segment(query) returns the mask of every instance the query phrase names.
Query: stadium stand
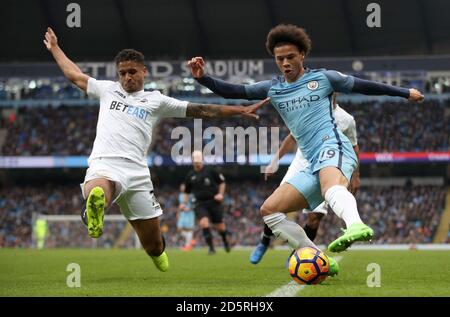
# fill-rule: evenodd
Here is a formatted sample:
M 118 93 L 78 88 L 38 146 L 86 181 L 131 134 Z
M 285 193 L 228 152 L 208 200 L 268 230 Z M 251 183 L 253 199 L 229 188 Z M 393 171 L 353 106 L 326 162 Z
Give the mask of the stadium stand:
M 339 103 L 343 108 L 354 116 L 357 123 L 358 139 L 359 145 L 362 152 L 448 151 L 449 147 L 450 123 L 450 99 L 444 101 L 430 100 L 420 104 L 414 104 L 390 101 L 381 103 L 376 101 L 357 103 Z M 2 126 L 7 127 L 4 145 L 0 150 L 3 155 L 21 156 L 34 155 L 89 155 L 95 135 L 95 131 L 98 113 L 98 108 L 94 106 L 80 107 L 63 106 L 55 107 L 22 107 L 10 109 L 3 107 L 2 116 Z M 275 110 L 271 106 L 263 108 L 259 122 L 253 122 L 245 119 L 229 120 L 213 120 L 203 123 L 203 129 L 212 126 L 217 126 L 224 131 L 226 127 L 241 126 L 245 128 L 251 126 L 280 127 L 280 139 L 287 135 L 287 130 Z M 171 130 L 178 126 L 184 126 L 193 131 L 193 120 L 187 119 L 166 119 L 161 121 L 154 136 L 153 145 L 151 152 L 163 155 L 170 155 L 172 147 L 176 141 L 171 139 Z
M 409 243 L 431 243 L 445 207 L 446 190 L 443 186 L 423 185 L 413 185 L 408 183 L 403 186 L 366 186 L 356 195 L 362 219 L 373 227 L 375 231 L 374 243 L 388 244 Z M 31 237 L 32 219 L 33 213 L 43 213 L 49 215 L 78 215 L 83 208 L 83 201 L 77 184 L 60 186 L 50 184 L 39 187 L 14 187 L 0 190 L 0 247 L 31 247 Z M 276 183 L 259 183 L 242 181 L 229 184 L 225 201 L 225 221 L 232 234 L 233 244 L 251 246 L 256 244 L 259 240 L 262 228 L 262 220 L 258 210 L 264 200 L 275 189 Z M 78 222 L 63 222 L 50 225 L 50 233 L 46 247 L 91 247 L 92 242 L 82 224 Z M 165 185 L 158 189 L 157 196 L 165 211 L 162 222 L 168 245 L 174 247 L 182 246 L 182 241 L 176 231 L 177 186 Z M 322 223 L 317 238 L 317 243 L 328 243 L 338 235 L 343 223 L 330 211 Z M 112 247 L 125 226 L 125 222 L 107 223 L 104 235 L 98 241 L 99 246 Z M 120 214 L 118 208 L 114 206 L 108 210 L 107 214 Z M 197 231 L 199 246 L 204 246 L 201 237 Z M 299 214 L 298 221 L 304 223 L 304 215 Z M 124 243 L 125 246 L 132 246 L 133 242 L 129 240 Z M 217 237 L 216 245 L 221 245 L 220 237 Z

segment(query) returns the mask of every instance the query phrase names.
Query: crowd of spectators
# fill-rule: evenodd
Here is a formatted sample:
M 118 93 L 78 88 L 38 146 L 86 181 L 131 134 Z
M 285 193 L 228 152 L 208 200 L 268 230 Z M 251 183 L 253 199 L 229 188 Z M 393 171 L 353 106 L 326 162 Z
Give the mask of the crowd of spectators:
M 50 155 L 86 155 L 91 152 L 96 130 L 96 124 L 98 116 L 98 107 L 69 107 L 65 106 L 55 107 L 48 107 L 21 107 L 17 109 L 16 115 L 11 117 L 10 113 L 8 113 L 8 120 L 3 120 L 7 130 L 7 137 L 0 154 L 15 156 Z
M 356 104 L 350 103 L 340 103 L 342 107 L 354 116 L 357 124 L 358 140 L 361 151 L 366 152 L 449 151 L 450 119 L 450 100 L 440 102 L 431 100 L 420 104 L 412 104 L 405 102 L 387 102 L 381 103 L 374 101 Z M 14 110 L 10 109 L 3 109 L 1 123 L 7 132 L 6 140 L 0 150 L 0 154 L 13 156 L 44 155 L 89 155 L 95 138 L 98 108 L 93 106 L 75 107 L 64 106 L 56 107 L 20 107 Z M 217 127 L 223 132 L 223 145 L 231 146 L 225 137 L 227 127 L 267 127 L 270 132 L 270 127 L 280 127 L 279 134 L 280 141 L 287 135 L 288 131 L 275 109 L 269 105 L 262 108 L 259 122 L 242 118 L 233 118 L 222 120 L 202 120 L 203 131 L 196 131 L 202 133 L 209 127 Z M 176 119 L 170 118 L 161 120 L 153 136 L 153 143 L 150 149 L 149 154 L 170 155 L 173 147 L 179 139 L 171 139 L 172 130 L 177 127 L 187 127 L 194 137 L 194 119 Z M 203 143 L 207 143 L 211 140 L 204 138 Z
M 410 243 L 431 243 L 435 232 L 439 224 L 445 205 L 446 190 L 442 187 L 432 186 L 415 186 L 407 185 L 403 187 L 398 186 L 382 187 L 378 186 L 364 187 L 357 195 L 358 208 L 363 221 L 375 230 L 375 235 L 373 239 L 373 243 L 387 244 Z M 344 227 L 344 223 L 333 214 L 329 212 L 326 220 L 320 228 L 318 242 L 321 243 L 326 243 L 340 234 L 340 227 Z
M 346 103 L 340 104 L 343 108 L 354 116 L 356 122 L 358 135 L 358 142 L 361 149 L 366 152 L 387 152 L 444 151 L 449 151 L 450 129 L 450 99 L 444 102 L 440 102 L 435 100 L 428 100 L 422 104 L 402 102 L 398 103 L 386 102 L 382 103 L 370 102 L 360 104 Z
M 406 185 L 405 186 L 363 187 L 357 195 L 357 199 L 361 218 L 376 231 L 373 243 L 389 244 L 396 243 L 431 243 L 444 209 L 446 190 L 442 186 Z M 0 189 L 0 247 L 32 247 L 32 218 L 40 214 L 53 215 L 79 215 L 84 206 L 78 185 L 49 185 L 39 187 L 17 186 Z M 262 220 L 259 214 L 259 208 L 264 200 L 276 187 L 276 183 L 261 183 L 242 181 L 228 184 L 224 205 L 225 215 L 224 219 L 231 234 L 233 244 L 251 246 L 257 244 L 260 238 L 262 229 Z M 49 222 L 49 235 L 46 242 L 47 247 L 92 247 L 94 241 L 88 237 L 86 230 L 79 220 L 74 222 Z M 168 246 L 177 247 L 183 244 L 181 236 L 177 233 L 176 220 L 178 201 L 178 186 L 164 185 L 157 189 L 156 195 L 163 208 L 162 227 Z M 321 223 L 316 242 L 327 244 L 341 234 L 339 229 L 345 225 L 330 211 Z M 115 247 L 127 222 L 109 222 L 105 223 L 104 235 L 97 241 L 97 245 L 104 247 Z M 130 247 L 134 245 L 134 235 L 130 235 L 119 245 Z M 201 233 L 197 228 L 196 235 L 198 246 L 204 245 Z M 121 214 L 116 205 L 107 210 L 107 214 Z M 305 215 L 299 213 L 297 221 L 302 224 L 305 220 Z M 221 238 L 214 233 L 216 246 L 221 246 Z

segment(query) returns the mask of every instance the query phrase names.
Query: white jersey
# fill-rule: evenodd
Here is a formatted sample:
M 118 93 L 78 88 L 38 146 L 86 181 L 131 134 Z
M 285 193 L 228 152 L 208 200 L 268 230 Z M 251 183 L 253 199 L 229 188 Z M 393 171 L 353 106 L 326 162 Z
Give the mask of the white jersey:
M 300 149 L 298 147 L 295 156 L 290 165 L 289 169 L 291 169 L 297 171 L 305 170 L 308 167 L 309 163 L 304 157 Z
M 347 136 L 353 146 L 357 146 L 357 136 L 356 125 L 354 117 L 347 112 L 338 105 L 337 104 L 335 108 L 333 111 L 333 115 L 335 119 L 337 126 L 343 133 L 343 134 Z
M 95 139 L 92 152 L 88 160 L 89 164 L 93 158 L 106 157 L 121 157 L 129 159 L 141 165 L 147 166 L 147 153 L 152 140 L 152 135 L 153 129 L 159 119 L 165 117 L 185 117 L 188 102 L 175 99 L 166 96 L 157 91 L 147 92 L 143 90 L 130 94 L 125 91 L 118 82 L 89 78 L 86 92 L 90 95 L 100 99 L 100 106 Z
M 349 139 L 352 145 L 355 146 L 357 145 L 357 139 L 356 124 L 353 116 L 337 105 L 333 110 L 333 115 L 335 119 L 337 126 Z M 305 159 L 300 149 L 298 148 L 295 156 L 286 174 L 281 183 L 283 183 L 300 171 L 305 170 L 309 166 L 309 162 Z

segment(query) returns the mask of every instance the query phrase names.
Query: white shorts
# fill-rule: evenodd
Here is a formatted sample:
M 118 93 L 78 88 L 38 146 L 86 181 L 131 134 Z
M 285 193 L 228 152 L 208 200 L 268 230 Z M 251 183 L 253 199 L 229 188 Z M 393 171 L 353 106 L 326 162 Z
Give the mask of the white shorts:
M 86 195 L 84 191 L 85 184 L 89 181 L 100 178 L 109 180 L 115 182 L 115 193 L 113 194 L 112 201 L 117 203 L 122 213 L 128 220 L 147 219 L 158 217 L 163 213 L 162 209 L 157 201 L 153 192 L 153 186 L 150 176 L 150 172 L 147 166 L 142 165 L 125 158 L 105 157 L 103 158 L 96 158 L 91 161 L 85 177 L 84 182 L 80 185 L 83 196 L 86 200 Z
M 281 185 L 291 178 L 293 177 L 300 172 L 304 170 L 309 166 L 309 162 L 304 158 L 301 151 L 297 150 L 296 154 L 288 169 L 288 170 L 285 175 L 280 184 Z
M 327 214 L 328 209 L 328 205 L 324 200 L 320 205 L 315 208 L 314 210 L 305 209 L 304 208 L 302 212 L 305 214 L 316 213 L 321 213 L 325 215 Z
M 301 151 L 297 150 L 296 154 L 280 184 L 281 185 L 287 182 L 287 181 L 295 176 L 302 171 L 304 171 L 309 166 L 309 162 L 304 158 Z M 313 210 L 312 211 L 308 209 L 303 209 L 303 213 L 307 214 L 312 213 L 321 213 L 325 215 L 327 214 L 328 204 L 324 201 L 317 207 Z

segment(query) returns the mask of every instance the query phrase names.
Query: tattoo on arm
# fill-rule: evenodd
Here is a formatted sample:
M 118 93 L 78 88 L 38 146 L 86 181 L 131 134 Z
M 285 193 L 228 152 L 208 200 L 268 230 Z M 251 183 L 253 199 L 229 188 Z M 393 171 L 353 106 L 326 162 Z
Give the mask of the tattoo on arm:
M 187 117 L 202 118 L 206 118 L 217 117 L 224 113 L 223 112 L 220 106 L 208 104 L 203 104 L 189 103 L 187 107 L 186 114 Z

